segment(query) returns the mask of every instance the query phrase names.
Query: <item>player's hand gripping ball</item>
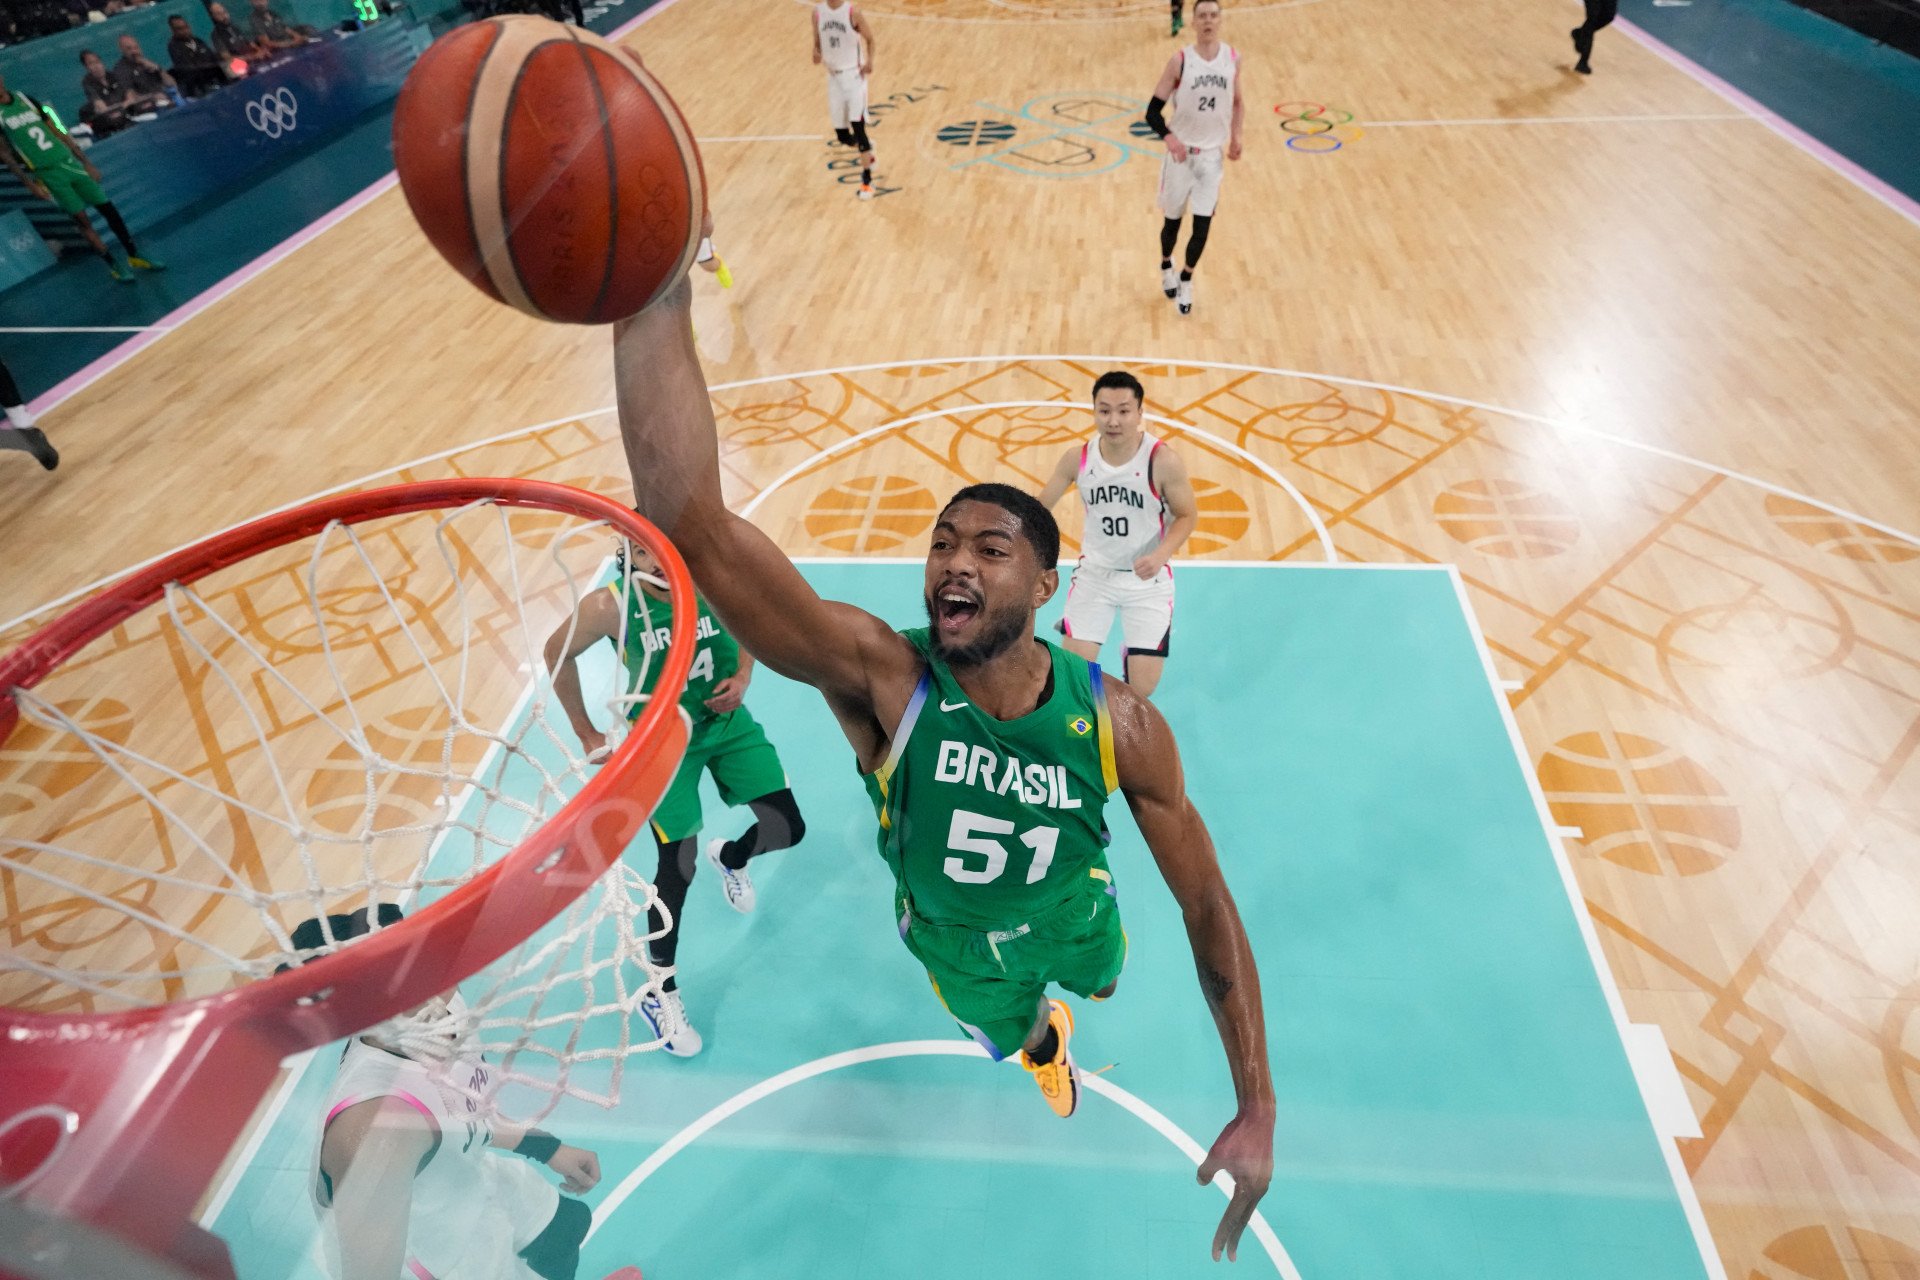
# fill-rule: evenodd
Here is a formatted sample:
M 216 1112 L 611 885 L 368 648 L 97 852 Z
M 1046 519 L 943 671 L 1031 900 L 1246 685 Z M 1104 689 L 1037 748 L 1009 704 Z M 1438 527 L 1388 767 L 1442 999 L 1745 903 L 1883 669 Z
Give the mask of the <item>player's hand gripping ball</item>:
M 704 174 L 693 135 L 675 103 L 634 54 L 584 30 L 536 16 L 507 16 L 458 27 L 434 43 L 412 69 L 398 99 L 392 128 L 396 169 L 410 207 L 430 241 L 458 272 L 489 296 L 541 319 L 602 325 L 638 313 L 684 278 L 694 260 L 707 210 Z

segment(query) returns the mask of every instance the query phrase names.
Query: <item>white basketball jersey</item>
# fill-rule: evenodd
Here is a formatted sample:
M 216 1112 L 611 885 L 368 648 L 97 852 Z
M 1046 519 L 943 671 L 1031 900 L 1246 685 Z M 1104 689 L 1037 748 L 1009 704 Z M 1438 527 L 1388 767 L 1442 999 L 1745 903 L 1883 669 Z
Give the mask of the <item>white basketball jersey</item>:
M 1200 56 L 1195 45 L 1184 50 L 1179 81 L 1175 91 L 1170 130 L 1186 146 L 1213 149 L 1224 148 L 1230 139 L 1232 106 L 1238 55 L 1231 46 L 1222 43 L 1214 58 L 1209 61 Z
M 852 0 L 835 9 L 824 3 L 818 3 L 813 7 L 823 64 L 831 73 L 857 69 L 860 64 L 859 37 L 852 24 Z
M 489 1166 L 504 1158 L 486 1151 L 491 1133 L 483 1103 L 490 1067 L 477 1057 L 431 1066 L 377 1048 L 356 1037 L 346 1047 L 326 1108 L 326 1124 L 354 1103 L 395 1096 L 417 1110 L 437 1135 L 436 1145 L 413 1179 L 406 1276 L 454 1277 L 497 1274 L 499 1260 L 513 1260 L 513 1221 L 499 1209 Z M 311 1186 L 328 1264 L 335 1277 L 341 1274 L 338 1233 L 333 1217 L 333 1188 L 320 1167 L 320 1143 L 316 1141 Z
M 1113 570 L 1131 570 L 1136 559 L 1158 545 L 1165 526 L 1165 504 L 1152 477 L 1152 457 L 1162 442 L 1144 432 L 1141 444 L 1131 458 L 1116 466 L 1105 463 L 1097 438 L 1083 446 L 1077 484 L 1085 510 L 1082 561 L 1089 566 Z

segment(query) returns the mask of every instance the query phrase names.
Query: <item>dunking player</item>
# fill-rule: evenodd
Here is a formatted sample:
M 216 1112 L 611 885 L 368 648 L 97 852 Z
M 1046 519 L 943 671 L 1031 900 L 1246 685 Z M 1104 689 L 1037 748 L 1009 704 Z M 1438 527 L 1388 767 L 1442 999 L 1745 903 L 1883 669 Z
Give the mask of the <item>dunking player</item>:
M 1070 581 L 1062 627 L 1069 650 L 1091 660 L 1098 656 L 1118 612 L 1124 644 L 1123 671 L 1127 683 L 1145 697 L 1155 690 L 1169 651 L 1175 587 L 1170 561 L 1197 524 L 1197 506 L 1185 466 L 1173 451 L 1142 428 L 1143 386 L 1130 373 L 1110 370 L 1094 382 L 1093 402 L 1098 431 L 1093 441 L 1068 449 L 1060 458 L 1039 499 L 1049 510 L 1076 484 L 1085 509 L 1082 554 Z
M 1127 950 L 1105 851 L 1104 806 L 1120 790 L 1183 914 L 1203 993 L 1223 1043 L 1239 1106 L 1198 1171 L 1203 1184 L 1225 1170 L 1236 1184 L 1212 1246 L 1231 1255 L 1271 1176 L 1274 1105 L 1258 979 L 1248 940 L 1204 825 L 1188 797 L 1173 733 L 1147 699 L 1083 659 L 1033 636 L 1035 611 L 1057 588 L 1058 529 L 1035 497 L 1004 484 L 969 485 L 951 499 L 935 524 L 923 582 L 930 627 L 901 632 L 855 606 L 822 600 L 768 536 L 725 506 L 710 398 L 690 332 L 689 289 L 686 284 L 615 330 L 619 415 L 640 509 L 673 539 L 717 614 L 769 668 L 820 689 L 849 742 L 878 816 L 880 851 L 896 879 L 895 922 L 952 1016 L 996 1060 L 1017 1054 L 1057 1114 L 1072 1115 L 1080 1089 L 1069 1046 L 1074 1022 L 1065 1002 L 1046 996 L 1049 982 L 1096 1000 L 1113 995 Z
M 842 144 L 858 148 L 863 175 L 858 198 L 873 199 L 872 172 L 876 157 L 867 136 L 867 78 L 872 73 L 874 42 L 872 32 L 852 0 L 820 0 L 813 6 L 813 62 L 826 67 L 828 73 L 829 105 L 835 136 Z
M 341 1280 L 406 1276 L 472 1277 L 476 1280 L 573 1280 L 593 1215 L 578 1195 L 591 1191 L 601 1177 L 596 1153 L 567 1145 L 542 1130 L 511 1125 L 482 1108 L 490 1065 L 478 1056 L 438 1059 L 419 1053 L 442 1019 L 450 1029 L 464 1014 L 456 991 L 405 1015 L 406 1033 L 389 1022 L 346 1042 L 319 1129 L 310 1184 L 329 1273 Z M 344 941 L 369 932 L 367 908 L 327 918 L 332 939 Z M 327 938 L 314 918 L 295 928 L 291 939 L 297 951 L 319 949 Z M 384 928 L 400 921 L 399 909 L 381 903 L 378 920 Z M 564 1180 L 561 1189 L 535 1171 L 542 1164 Z M 638 1280 L 638 1269 L 625 1268 L 607 1280 Z
M 1164 69 L 1147 110 L 1146 123 L 1166 143 L 1158 199 L 1164 219 L 1160 237 L 1162 289 L 1168 298 L 1177 298 L 1180 314 L 1192 313 L 1192 275 L 1204 251 L 1219 198 L 1224 158 L 1238 160 L 1242 149 L 1244 67 L 1236 50 L 1220 41 L 1221 0 L 1198 0 L 1194 8 L 1195 44 L 1173 55 Z M 1194 225 L 1186 247 L 1184 268 L 1176 276 L 1172 259 L 1182 219 L 1190 208 Z M 1170 99 L 1174 109 L 1170 124 L 1163 111 Z
M 654 963 L 665 968 L 675 966 L 685 899 L 696 868 L 696 848 L 703 821 L 699 790 L 702 773 L 710 771 L 723 802 L 750 807 L 756 821 L 739 838 L 708 840 L 704 850 L 729 905 L 742 913 L 753 911 L 756 893 L 746 866 L 752 857 L 798 845 L 806 829 L 777 752 L 743 702 L 754 660 L 717 621 L 701 599 L 697 622 L 698 647 L 681 704 L 694 725 L 686 757 L 650 822 L 659 855 L 654 883 L 666 915 L 655 909 L 650 931 L 670 930 L 647 945 Z M 559 701 L 590 759 L 608 745 L 586 712 L 575 658 L 600 641 L 613 642 L 627 672 L 627 718 L 637 718 L 656 682 L 673 609 L 657 560 L 643 547 L 628 548 L 624 543 L 616 557 L 615 582 L 590 594 L 548 640 L 545 655 Z M 667 1053 L 687 1058 L 701 1051 L 703 1040 L 687 1016 L 676 974 L 663 982 L 664 998 L 646 997 L 641 1008 Z

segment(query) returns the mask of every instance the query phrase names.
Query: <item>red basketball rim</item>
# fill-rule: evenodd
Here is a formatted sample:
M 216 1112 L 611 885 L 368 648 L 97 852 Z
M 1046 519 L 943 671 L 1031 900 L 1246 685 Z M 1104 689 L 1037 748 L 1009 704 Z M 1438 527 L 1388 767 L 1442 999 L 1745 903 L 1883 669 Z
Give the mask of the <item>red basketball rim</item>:
M 43 1210 L 92 1222 L 141 1247 L 176 1258 L 210 1275 L 223 1275 L 224 1249 L 187 1219 L 286 1056 L 352 1035 L 439 994 L 517 945 L 596 881 L 638 832 L 675 774 L 689 733 L 678 706 L 695 651 L 694 588 L 683 562 L 657 528 L 617 501 L 567 486 L 532 480 L 471 478 L 406 484 L 335 497 L 266 517 L 178 551 L 120 581 L 42 629 L 0 662 L 0 744 L 20 719 L 11 690 L 33 686 L 88 643 L 159 600 L 169 582 L 187 583 L 271 549 L 318 534 L 325 526 L 486 503 L 561 512 L 606 523 L 660 560 L 675 608 L 661 679 L 625 741 L 572 799 L 516 849 L 454 891 L 397 924 L 295 969 L 214 996 L 115 1013 L 44 1015 L 0 1006 L 0 1195 L 13 1194 Z

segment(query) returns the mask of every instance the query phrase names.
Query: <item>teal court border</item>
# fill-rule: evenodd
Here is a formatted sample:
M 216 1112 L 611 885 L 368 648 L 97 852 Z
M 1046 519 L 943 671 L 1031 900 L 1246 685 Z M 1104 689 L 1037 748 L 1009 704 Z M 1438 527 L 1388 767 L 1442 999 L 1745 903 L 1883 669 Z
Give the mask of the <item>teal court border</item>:
M 1628 1026 L 1458 574 L 1452 567 L 1187 563 L 1179 567 L 1180 632 L 1159 699 L 1182 739 L 1192 791 L 1212 825 L 1262 964 L 1281 1120 L 1275 1183 L 1262 1207 L 1305 1280 L 1391 1276 L 1522 1280 L 1724 1276 L 1671 1140 L 1659 1135 L 1632 1065 Z M 1114 864 L 1135 949 L 1118 1000 L 1083 1012 L 1076 1050 L 1102 1093 L 1064 1126 L 1039 1105 L 1022 1073 L 977 1062 L 943 1016 L 886 923 L 886 873 L 872 853 L 871 818 L 817 694 L 763 675 L 751 701 L 784 753 L 810 824 L 804 845 L 759 864 L 761 911 L 741 919 L 696 887 L 681 959 L 689 1003 L 710 1044 L 695 1061 L 637 1060 L 620 1110 L 564 1109 L 550 1126 L 598 1150 L 606 1170 L 581 1277 L 637 1260 L 653 1280 L 683 1276 L 970 1275 L 1061 1233 L 1076 1253 L 1063 1275 L 1199 1276 L 1221 1197 L 1189 1183 L 1194 1155 L 1232 1111 L 1218 1047 L 1195 988 L 1178 918 L 1118 804 Z M 317 1273 L 285 1264 L 314 1233 L 304 1183 L 323 1072 L 307 1072 L 285 1092 L 298 1123 L 266 1124 L 209 1216 L 234 1244 L 243 1280 Z M 1499 810 L 1499 820 L 1456 842 L 1457 867 L 1383 866 L 1355 854 L 1354 829 L 1394 831 L 1471 793 Z M 1392 766 L 1392 740 L 1438 709 L 1448 720 L 1425 750 L 1450 783 L 1402 813 L 1374 794 L 1365 812 L 1328 793 L 1338 778 Z M 821 590 L 900 618 L 918 597 L 919 561 L 803 560 Z M 1457 921 L 1426 955 L 1396 910 L 1429 894 L 1490 913 Z M 1398 1003 L 1419 966 L 1458 958 L 1469 978 L 1459 1007 Z M 1517 987 L 1548 975 L 1541 1007 L 1571 1014 L 1555 1034 L 1488 1025 L 1527 1003 Z M 1179 1158 L 1115 1107 L 1112 1083 L 1197 1144 Z M 1273 776 L 1234 779 L 1249 750 L 1245 718 L 1267 714 Z M 1315 986 L 1336 991 L 1337 1023 L 1309 1028 L 1301 1007 Z M 1274 690 L 1296 700 L 1333 697 L 1295 737 Z M 1371 929 L 1343 973 L 1328 947 L 1335 931 Z M 1445 1045 L 1463 1037 L 1494 1057 L 1449 1073 Z M 1511 928 L 1522 916 L 1547 956 L 1511 950 Z M 1385 1056 L 1355 1051 L 1369 1034 L 1403 1039 Z M 734 832 L 742 819 L 709 805 L 710 829 Z M 854 984 L 821 983 L 822 967 L 861 974 Z M 1042 1215 L 1030 1211 L 1038 1191 L 1059 1197 Z M 1451 1116 L 1451 1095 L 1486 1109 Z M 744 1238 L 755 1264 L 724 1252 Z M 1239 1264 L 1262 1263 L 1251 1236 Z M 799 1072 L 807 1088 L 771 1087 Z

